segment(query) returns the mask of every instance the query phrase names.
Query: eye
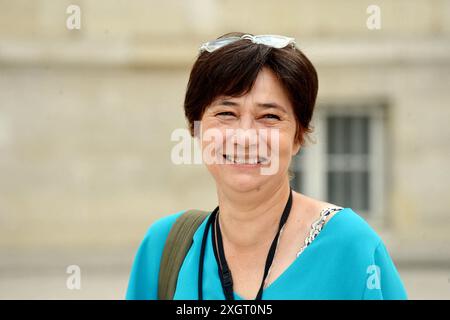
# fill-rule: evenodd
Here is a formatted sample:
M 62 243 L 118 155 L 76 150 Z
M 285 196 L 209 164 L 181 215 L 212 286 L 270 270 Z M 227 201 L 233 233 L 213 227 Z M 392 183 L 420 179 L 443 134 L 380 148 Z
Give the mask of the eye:
M 227 111 L 229 112 L 221 112 L 216 114 L 216 116 L 228 117 L 232 116 L 231 117 L 235 116 L 234 113 Z
M 267 119 L 271 119 L 280 120 L 280 117 L 274 114 L 267 114 L 263 116 L 263 117 Z

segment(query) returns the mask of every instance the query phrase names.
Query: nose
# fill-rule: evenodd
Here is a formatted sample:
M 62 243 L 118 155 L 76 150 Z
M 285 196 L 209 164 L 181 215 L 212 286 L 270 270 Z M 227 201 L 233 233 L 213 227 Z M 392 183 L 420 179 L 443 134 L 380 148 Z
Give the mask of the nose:
M 237 152 L 240 156 L 240 154 L 252 154 L 256 152 L 258 143 L 258 136 L 256 131 L 255 122 L 252 115 L 248 114 L 241 116 L 238 127 L 234 133 L 235 139 L 233 139 L 233 143 L 237 148 Z
M 249 130 L 254 128 L 254 120 L 252 115 L 248 113 L 241 115 L 239 122 L 239 129 L 245 130 L 243 131 Z

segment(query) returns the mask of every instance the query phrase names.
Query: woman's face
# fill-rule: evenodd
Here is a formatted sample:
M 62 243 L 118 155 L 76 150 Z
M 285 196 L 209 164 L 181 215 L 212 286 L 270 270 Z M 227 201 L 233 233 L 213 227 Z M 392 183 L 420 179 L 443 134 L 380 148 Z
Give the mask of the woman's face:
M 291 158 L 299 151 L 300 145 L 294 141 L 296 133 L 296 121 L 292 106 L 284 89 L 274 73 L 269 68 L 263 68 L 258 75 L 251 91 L 240 97 L 231 97 L 219 96 L 206 109 L 201 120 L 201 143 L 203 160 L 216 181 L 219 188 L 229 188 L 235 191 L 244 192 L 259 189 L 262 185 L 273 186 L 279 185 L 286 179 Z

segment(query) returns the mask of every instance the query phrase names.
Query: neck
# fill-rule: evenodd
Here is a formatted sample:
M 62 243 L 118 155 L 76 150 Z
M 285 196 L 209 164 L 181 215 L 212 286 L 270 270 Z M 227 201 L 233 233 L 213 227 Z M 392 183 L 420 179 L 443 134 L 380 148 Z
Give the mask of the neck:
M 271 243 L 278 229 L 280 219 L 287 202 L 290 188 L 288 178 L 274 190 L 273 188 L 263 187 L 245 193 L 225 190 L 218 188 L 218 195 L 220 211 L 219 218 L 223 239 L 233 248 L 242 252 L 247 252 L 265 248 Z

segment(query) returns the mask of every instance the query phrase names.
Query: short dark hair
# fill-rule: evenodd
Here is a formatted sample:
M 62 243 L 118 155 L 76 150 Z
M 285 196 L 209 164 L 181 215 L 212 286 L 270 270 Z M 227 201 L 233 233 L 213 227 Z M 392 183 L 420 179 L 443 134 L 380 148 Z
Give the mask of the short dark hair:
M 185 115 L 188 122 L 191 135 L 194 136 L 194 121 L 200 121 L 205 110 L 218 96 L 241 96 L 251 91 L 257 76 L 263 67 L 269 68 L 277 77 L 288 94 L 289 99 L 293 107 L 297 125 L 295 139 L 302 144 L 304 143 L 304 134 L 312 132 L 311 122 L 318 90 L 318 79 L 316 70 L 308 58 L 296 47 L 288 46 L 281 49 L 271 47 L 261 44 L 256 44 L 248 40 L 242 39 L 211 52 L 203 51 L 198 56 L 191 71 L 184 102 Z M 219 37 L 218 39 L 230 36 L 241 36 L 246 33 L 232 32 Z

